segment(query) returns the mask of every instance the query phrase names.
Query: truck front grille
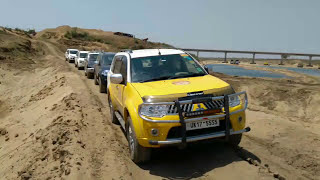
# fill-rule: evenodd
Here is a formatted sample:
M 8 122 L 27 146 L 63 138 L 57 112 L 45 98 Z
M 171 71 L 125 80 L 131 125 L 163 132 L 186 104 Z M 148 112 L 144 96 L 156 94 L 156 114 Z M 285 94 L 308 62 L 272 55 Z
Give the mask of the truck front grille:
M 214 100 L 216 101 L 207 102 L 203 103 L 208 110 L 219 109 L 223 108 L 224 104 L 224 101 L 222 100 Z M 184 112 L 192 112 L 193 106 L 198 104 L 182 104 L 184 105 L 180 105 L 181 110 Z M 168 114 L 178 114 L 177 106 L 176 108 L 175 105 L 170 105 L 168 110 Z

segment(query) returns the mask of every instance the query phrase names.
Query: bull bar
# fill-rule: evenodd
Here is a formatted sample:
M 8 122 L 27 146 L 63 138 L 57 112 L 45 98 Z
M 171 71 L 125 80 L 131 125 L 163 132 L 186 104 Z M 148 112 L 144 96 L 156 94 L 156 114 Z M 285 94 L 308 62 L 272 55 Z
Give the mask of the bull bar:
M 149 140 L 149 144 L 153 145 L 164 144 L 162 145 L 177 144 L 181 144 L 185 146 L 187 142 L 192 142 L 202 140 L 210 139 L 220 137 L 225 137 L 226 140 L 228 140 L 230 135 L 240 134 L 246 132 L 250 132 L 250 127 L 247 127 L 241 130 L 237 131 L 233 131 L 230 127 L 230 115 L 232 115 L 246 110 L 248 106 L 248 101 L 246 91 L 236 93 L 222 96 L 208 97 L 202 97 L 196 98 L 189 100 L 180 100 L 182 101 L 177 100 L 173 102 L 145 102 L 139 105 L 139 116 L 144 120 L 148 122 L 155 123 L 180 123 L 182 128 L 181 129 L 181 134 L 182 138 L 171 138 L 164 141 L 159 141 Z M 194 104 L 207 102 L 212 101 L 216 101 L 218 100 L 224 100 L 224 110 L 223 114 L 219 114 L 204 116 L 185 119 L 184 113 L 180 106 L 184 104 Z M 208 119 L 223 118 L 224 116 L 225 122 L 225 131 L 216 132 L 202 135 L 192 136 L 186 137 L 186 123 L 193 122 L 202 121 Z M 141 107 L 145 105 L 173 105 L 178 109 L 179 120 L 157 120 L 151 119 L 141 114 Z M 239 96 L 244 94 L 244 103 L 243 108 L 232 112 L 230 112 L 229 105 L 229 97 Z M 241 103 L 241 99 L 240 100 Z

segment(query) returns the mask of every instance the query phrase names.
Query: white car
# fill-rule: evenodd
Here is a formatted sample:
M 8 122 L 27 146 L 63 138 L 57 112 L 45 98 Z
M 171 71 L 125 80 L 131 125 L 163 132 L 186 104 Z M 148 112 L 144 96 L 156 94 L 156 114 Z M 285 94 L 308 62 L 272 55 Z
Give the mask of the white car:
M 77 57 L 77 53 L 80 51 L 76 49 L 67 49 L 67 51 L 65 53 L 65 57 L 66 61 L 68 61 L 70 63 L 74 62 L 76 57 Z
M 77 56 L 75 59 L 75 67 L 77 67 L 79 69 L 83 69 L 85 64 L 85 59 L 89 57 L 88 56 L 89 51 L 78 51 Z

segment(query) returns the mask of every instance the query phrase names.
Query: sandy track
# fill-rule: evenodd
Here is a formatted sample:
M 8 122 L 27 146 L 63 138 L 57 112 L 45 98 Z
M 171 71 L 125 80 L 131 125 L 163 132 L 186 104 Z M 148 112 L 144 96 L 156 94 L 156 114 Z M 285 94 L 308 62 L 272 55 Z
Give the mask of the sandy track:
M 126 140 L 122 131 L 119 126 L 111 124 L 107 102 L 107 95 L 99 93 L 92 80 L 86 79 L 83 71 L 79 71 L 63 59 L 63 52 L 59 51 L 55 43 L 40 41 L 46 48 L 47 55 L 36 60 L 33 70 L 22 72 L 1 68 L 0 73 L 3 77 L 0 93 L 7 96 L 0 96 L 0 126 L 1 130 L 0 141 L 0 177 L 7 179 L 27 179 L 31 177 L 35 179 L 59 178 L 74 179 L 187 179 L 193 178 L 206 179 L 274 179 L 274 177 L 281 179 L 319 179 L 319 135 L 318 127 L 319 120 L 315 118 L 314 113 L 306 110 L 293 116 L 273 110 L 278 106 L 285 106 L 286 101 L 273 104 L 268 101 L 253 102 L 248 111 L 248 124 L 254 129 L 249 134 L 245 135 L 241 144 L 242 148 L 234 149 L 227 146 L 223 143 L 207 143 L 191 146 L 183 151 L 175 148 L 168 148 L 154 151 L 151 163 L 139 166 L 135 165 L 128 157 L 128 149 Z M 238 79 L 222 76 L 226 80 L 241 90 L 247 90 L 251 101 L 257 100 L 263 94 L 267 97 L 275 95 L 266 93 L 277 89 L 277 84 L 264 89 L 268 82 L 260 84 L 261 80 L 249 79 Z M 318 96 L 313 96 L 309 103 L 314 107 L 314 103 L 318 103 Z M 308 115 L 305 121 L 299 121 L 304 114 Z M 300 86 L 305 87 L 296 83 L 296 88 Z M 291 87 L 283 85 L 284 89 Z M 314 92 L 317 88 L 308 90 Z
M 119 160 L 123 157 L 123 165 L 127 170 L 127 174 L 131 175 L 133 179 L 152 178 L 161 179 L 161 177 L 179 179 L 199 178 L 201 177 L 207 179 L 218 178 L 232 178 L 246 179 L 249 177 L 255 179 L 262 177 L 271 177 L 270 173 L 259 173 L 259 168 L 251 165 L 242 159 L 249 157 L 258 161 L 258 158 L 245 150 L 235 150 L 222 143 L 213 144 L 206 144 L 198 146 L 182 151 L 174 148 L 170 149 L 160 150 L 155 152 L 151 163 L 138 167 L 128 159 L 128 150 L 125 138 L 119 126 L 111 124 L 110 125 L 107 102 L 107 95 L 98 93 L 98 88 L 94 84 L 92 80 L 87 79 L 84 75 L 83 71 L 78 71 L 69 64 L 70 70 L 79 76 L 79 77 L 84 83 L 86 87 L 85 91 L 89 91 L 91 96 L 88 97 L 96 103 L 95 108 L 101 108 L 105 112 L 102 124 L 110 128 L 101 129 L 101 126 L 92 128 L 92 131 L 100 131 L 105 134 L 119 143 L 118 146 L 110 149 L 117 152 L 116 156 Z M 101 154 L 99 153 L 105 154 L 108 150 L 108 148 L 101 150 L 101 144 L 92 144 L 93 147 L 100 147 L 99 150 L 95 149 L 92 152 L 90 156 L 94 157 L 92 160 L 94 166 L 99 164 L 98 168 L 93 169 L 95 173 L 104 178 L 108 177 L 108 173 L 101 175 L 101 172 L 108 172 L 108 167 L 112 164 L 113 170 L 119 173 L 118 168 L 114 167 L 110 160 L 106 160 L 99 162 L 95 162 Z M 89 142 L 94 138 L 101 138 L 101 134 L 97 136 L 88 139 Z M 78 88 L 79 84 L 75 82 L 74 87 Z M 228 171 L 235 172 L 234 174 L 227 173 Z M 243 168 L 245 168 L 247 172 L 243 173 Z M 100 163 L 106 162 L 105 166 Z M 107 133 L 111 130 L 112 133 Z M 108 142 L 106 145 L 109 147 Z

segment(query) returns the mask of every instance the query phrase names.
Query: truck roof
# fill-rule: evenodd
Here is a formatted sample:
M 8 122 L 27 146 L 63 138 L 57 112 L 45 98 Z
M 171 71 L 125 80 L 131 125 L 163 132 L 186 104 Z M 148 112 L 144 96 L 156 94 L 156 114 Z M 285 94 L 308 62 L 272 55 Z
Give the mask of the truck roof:
M 158 56 L 160 51 L 161 56 L 162 55 L 167 55 L 176 54 L 180 54 L 185 53 L 184 51 L 176 49 L 141 49 L 143 50 L 139 50 L 127 51 L 127 53 L 129 53 L 132 59 L 133 58 L 143 57 L 152 56 Z

